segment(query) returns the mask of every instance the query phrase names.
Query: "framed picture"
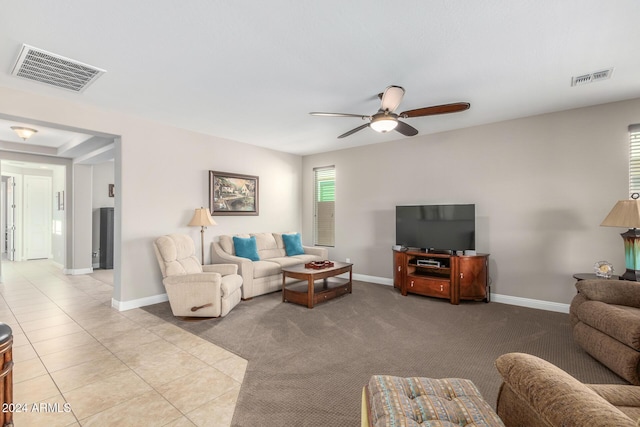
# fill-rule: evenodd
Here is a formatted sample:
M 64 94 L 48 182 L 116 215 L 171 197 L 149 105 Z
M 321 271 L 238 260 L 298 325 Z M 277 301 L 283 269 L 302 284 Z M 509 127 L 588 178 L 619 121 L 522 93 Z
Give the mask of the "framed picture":
M 109 184 L 108 187 L 108 196 L 110 197 L 114 197 L 115 195 L 115 185 L 113 184 Z
M 210 210 L 212 215 L 259 215 L 259 178 L 255 176 L 213 171 L 209 171 L 209 186 Z

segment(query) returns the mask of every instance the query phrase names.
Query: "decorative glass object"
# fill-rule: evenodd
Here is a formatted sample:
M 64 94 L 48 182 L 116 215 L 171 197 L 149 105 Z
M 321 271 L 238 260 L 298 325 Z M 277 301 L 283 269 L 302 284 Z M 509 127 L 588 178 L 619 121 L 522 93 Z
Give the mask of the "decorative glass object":
M 597 277 L 607 278 L 608 279 L 612 277 L 614 269 L 613 268 L 612 264 L 606 261 L 599 261 L 594 264 L 594 270 Z

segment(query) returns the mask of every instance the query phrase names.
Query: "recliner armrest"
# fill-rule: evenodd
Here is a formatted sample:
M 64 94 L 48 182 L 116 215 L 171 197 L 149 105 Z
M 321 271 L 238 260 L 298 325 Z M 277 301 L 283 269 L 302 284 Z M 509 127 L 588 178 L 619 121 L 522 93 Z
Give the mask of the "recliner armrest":
M 204 272 L 202 273 L 189 274 L 181 275 L 169 276 L 163 279 L 163 284 L 170 284 L 197 283 L 210 282 L 219 284 L 221 281 L 221 275 L 216 272 Z
M 509 353 L 501 356 L 497 359 L 495 364 L 504 381 L 497 403 L 498 415 L 508 417 L 511 410 L 515 411 L 519 410 L 513 402 L 506 403 L 502 400 L 505 386 L 517 397 L 527 411 L 531 411 L 541 419 L 538 423 L 531 420 L 530 425 L 569 426 L 606 425 L 627 426 L 635 426 L 635 422 L 593 390 L 556 366 L 537 357 L 528 354 L 518 353 Z
M 586 280 L 578 281 L 575 286 L 579 293 L 584 295 L 587 299 L 591 300 L 600 301 L 609 304 L 621 305 L 640 308 L 640 283 L 623 280 L 596 279 Z

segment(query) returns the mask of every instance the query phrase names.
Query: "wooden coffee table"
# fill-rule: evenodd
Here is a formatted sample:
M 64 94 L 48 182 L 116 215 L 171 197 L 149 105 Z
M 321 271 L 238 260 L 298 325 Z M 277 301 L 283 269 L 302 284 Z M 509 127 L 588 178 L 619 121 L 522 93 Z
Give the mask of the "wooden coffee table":
M 347 293 L 352 293 L 352 264 L 333 261 L 334 266 L 320 269 L 305 268 L 304 264 L 287 267 L 282 268 L 283 277 L 282 300 L 298 304 L 305 305 L 309 308 L 313 308 L 316 303 L 329 300 Z M 286 284 L 286 277 L 298 279 L 301 281 Z M 335 277 L 348 272 L 350 274 L 348 279 Z

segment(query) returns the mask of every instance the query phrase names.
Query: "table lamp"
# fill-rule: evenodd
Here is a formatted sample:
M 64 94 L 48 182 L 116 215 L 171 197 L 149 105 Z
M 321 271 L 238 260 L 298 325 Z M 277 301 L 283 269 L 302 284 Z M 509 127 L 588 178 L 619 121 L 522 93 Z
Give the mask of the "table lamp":
M 630 229 L 620 235 L 624 239 L 626 272 L 620 277 L 625 280 L 636 281 L 640 281 L 640 214 L 640 200 L 638 200 L 640 194 L 634 193 L 631 200 L 621 200 L 617 202 L 611 211 L 601 224 L 601 226 L 622 227 Z
M 213 225 L 217 225 L 211 216 L 209 209 L 201 207 L 196 209 L 193 217 L 188 225 L 191 226 L 201 226 L 201 253 L 202 265 L 204 265 L 204 231 L 207 226 Z

